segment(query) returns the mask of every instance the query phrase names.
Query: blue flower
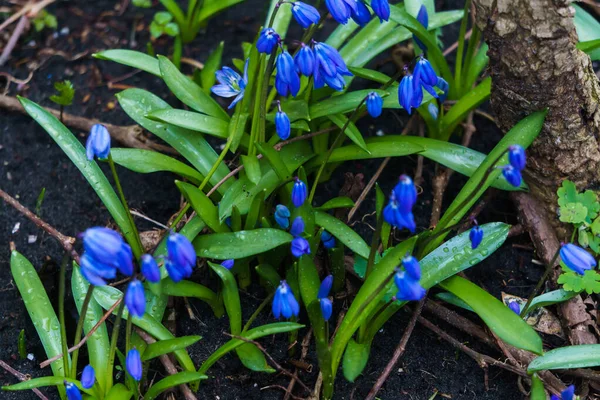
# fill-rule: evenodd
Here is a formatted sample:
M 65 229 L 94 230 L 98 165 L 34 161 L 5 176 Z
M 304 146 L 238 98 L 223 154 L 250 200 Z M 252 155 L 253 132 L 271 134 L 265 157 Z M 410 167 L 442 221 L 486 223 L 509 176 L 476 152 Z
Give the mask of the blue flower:
M 398 290 L 396 297 L 397 300 L 406 301 L 417 301 L 422 299 L 425 295 L 426 291 L 420 284 L 418 280 L 414 279 L 404 272 L 400 271 L 395 274 L 394 280 Z
M 434 86 L 438 83 L 438 78 L 430 62 L 421 55 L 416 63 L 413 73 L 414 79 L 419 84 L 423 83 L 429 86 Z
M 291 93 L 294 97 L 297 95 L 300 88 L 300 78 L 297 72 L 292 56 L 287 51 L 283 51 L 277 56 L 276 63 L 277 71 L 275 81 L 275 86 L 278 92 L 282 96 L 286 96 Z
M 376 118 L 380 116 L 382 112 L 383 100 L 380 95 L 375 92 L 371 92 L 367 95 L 366 102 L 366 107 L 369 114 L 374 118 Z
M 321 241 L 322 241 L 325 248 L 328 249 L 334 248 L 336 244 L 335 237 L 332 236 L 329 232 L 324 230 L 321 234 Z
M 415 280 L 419 280 L 421 277 L 421 272 L 420 265 L 418 261 L 413 255 L 407 254 L 402 260 L 402 264 L 405 270 L 409 277 Z
M 313 49 L 305 44 L 301 43 L 301 47 L 293 59 L 298 70 L 301 73 L 306 76 L 310 76 L 313 74 L 315 67 L 315 57 Z
M 140 354 L 138 350 L 134 346 L 134 348 L 128 351 L 126 358 L 126 370 L 134 380 L 139 382 L 142 377 L 142 364 Z
M 386 21 L 388 21 L 390 16 L 390 8 L 388 0 L 372 0 L 371 2 L 371 6 L 375 14 L 379 17 L 381 22 Z
M 64 381 L 65 385 L 67 397 L 68 400 L 82 400 L 82 396 L 80 391 L 76 385 L 70 382 Z
M 517 170 L 521 171 L 525 168 L 526 164 L 526 156 L 525 151 L 523 147 L 519 145 L 509 145 L 508 155 L 509 163 Z
M 94 285 L 101 286 L 106 284 L 105 279 L 113 279 L 116 275 L 116 268 L 126 275 L 131 275 L 133 271 L 133 258 L 130 246 L 126 244 L 118 233 L 110 229 L 102 227 L 94 227 L 86 230 L 81 236 L 83 239 L 84 253 L 80 260 L 81 271 L 83 275 L 88 281 Z
M 395 197 L 394 192 L 392 192 L 388 205 L 384 208 L 383 215 L 384 220 L 389 224 L 399 229 L 407 228 L 411 233 L 414 233 L 416 229 L 416 226 L 412 212 L 402 212 L 399 207 L 399 205 Z
M 471 242 L 471 245 L 472 249 L 476 249 L 480 244 L 482 241 L 484 235 L 484 231 L 478 225 L 474 225 L 469 234 L 469 238 Z
M 80 270 L 85 279 L 93 285 L 98 286 L 103 286 L 107 284 L 106 279 L 114 279 L 116 276 L 116 266 L 102 263 L 93 258 L 89 253 L 85 252 L 80 258 Z
M 227 259 L 229 260 L 225 260 L 222 262 L 221 263 L 222 266 L 227 269 L 230 270 L 233 268 L 234 264 L 234 259 Z
M 351 16 L 351 12 L 354 11 L 356 12 L 357 6 L 357 0 L 326 0 L 326 5 L 333 18 L 339 23 L 346 24 L 348 20 Z
M 111 264 L 116 256 L 122 251 L 123 239 L 117 232 L 111 229 L 103 227 L 93 227 L 87 229 L 81 236 L 83 239 L 83 245 L 86 253 L 97 260 L 107 264 Z
M 439 99 L 440 103 L 444 102 L 448 95 L 449 89 L 449 85 L 443 78 L 439 77 L 438 78 L 437 82 L 435 86 L 444 92 L 443 93 L 442 95 L 439 95 Z
M 291 197 L 292 202 L 295 207 L 299 207 L 303 205 L 307 198 L 307 188 L 305 183 L 296 176 L 293 186 L 292 190 Z
M 299 216 L 294 219 L 290 232 L 294 237 L 298 237 L 301 236 L 305 229 L 305 224 L 302 217 Z
M 412 108 L 418 108 L 421 104 L 423 98 L 423 94 L 420 85 L 415 85 L 414 76 L 409 73 L 407 73 L 403 78 L 400 83 L 398 92 L 399 100 L 400 105 L 410 114 L 412 113 Z
M 404 174 L 399 177 L 399 183 L 395 186 L 393 190 L 396 200 L 399 205 L 400 212 L 405 213 L 411 212 L 413 207 L 416 202 L 417 196 L 417 191 L 415 186 L 411 178 Z
M 144 316 L 145 310 L 145 306 L 146 302 L 143 285 L 140 281 L 134 278 L 129 284 L 125 296 L 125 303 L 130 313 L 134 316 L 140 318 Z
M 329 321 L 331 317 L 332 313 L 332 301 L 328 298 L 321 298 L 319 300 L 322 316 L 325 321 Z
M 287 229 L 289 226 L 290 211 L 289 210 L 286 206 L 280 204 L 276 206 L 274 216 L 276 223 L 283 229 Z
M 437 104 L 436 105 L 435 101 L 431 101 L 428 105 L 428 111 L 433 119 L 433 120 L 437 120 L 438 119 L 439 111 Z
M 256 44 L 257 50 L 261 53 L 271 54 L 276 46 L 280 41 L 280 37 L 277 33 L 273 28 L 264 28 L 261 32 Z
M 318 293 L 317 298 L 320 299 L 328 297 L 333 285 L 333 277 L 332 275 L 328 275 L 328 276 L 324 278 L 320 285 Z
M 117 255 L 116 259 L 117 267 L 121 273 L 127 276 L 132 276 L 134 268 L 133 261 L 133 256 L 131 248 L 127 243 L 123 242 L 121 247 L 121 251 Z
M 299 258 L 304 255 L 309 254 L 311 253 L 310 248 L 310 246 L 307 240 L 301 237 L 297 237 L 292 240 L 291 245 L 291 252 L 294 257 Z
M 369 10 L 363 2 L 359 0 L 357 4 L 356 10 L 351 10 L 351 18 L 361 27 L 367 24 L 371 19 L 371 14 Z
M 596 261 L 591 254 L 582 248 L 571 243 L 562 245 L 560 251 L 560 255 L 563 262 L 567 267 L 579 274 L 583 275 L 586 270 L 590 270 L 597 265 Z
M 511 300 L 508 304 L 509 309 L 510 309 L 515 313 L 518 315 L 520 315 L 520 311 L 521 312 L 519 303 L 517 301 Z
M 291 125 L 290 120 L 286 113 L 282 111 L 279 102 L 278 103 L 279 109 L 275 116 L 275 122 L 276 132 L 280 139 L 285 140 L 289 138 L 291 131 Z
M 94 124 L 91 129 L 88 138 L 86 142 L 86 156 L 89 161 L 93 160 L 95 155 L 99 159 L 107 159 L 110 151 L 111 140 L 110 135 L 107 129 L 104 125 L 98 124 Z
M 277 288 L 273 299 L 272 306 L 272 312 L 275 318 L 279 318 L 282 316 L 287 319 L 291 318 L 293 316 L 298 316 L 300 310 L 299 305 L 293 294 L 291 289 L 284 279 Z
M 331 77 L 335 77 L 338 75 L 352 76 L 352 74 L 348 69 L 346 64 L 342 57 L 336 49 L 322 42 L 314 42 L 314 50 L 319 70 L 321 72 L 325 75 Z
M 520 171 L 516 169 L 511 165 L 507 165 L 503 167 L 502 166 L 502 171 L 503 175 L 505 178 L 509 183 L 510 184 L 515 187 L 519 187 L 521 184 L 522 177 Z
M 565 389 L 565 390 L 561 392 L 561 396 L 560 398 L 555 395 L 551 395 L 551 400 L 574 400 L 575 398 L 575 389 L 574 385 L 570 385 L 570 386 Z
M 185 277 L 189 277 L 192 273 L 192 270 L 196 263 L 196 253 L 194 248 L 190 241 L 184 236 L 178 233 L 172 232 L 167 239 L 167 251 L 168 257 L 165 263 L 167 271 L 174 282 L 178 282 Z
M 318 24 L 320 17 L 318 10 L 314 7 L 305 3 L 298 1 L 292 2 L 292 13 L 297 22 L 304 28 L 308 28 L 312 24 Z
M 428 13 L 426 7 L 422 4 L 417 15 L 417 20 L 426 30 L 428 27 Z M 423 52 L 427 52 L 427 46 L 419 39 L 413 34 L 413 38 L 416 44 L 420 47 Z
M 216 78 L 219 83 L 211 88 L 211 91 L 218 96 L 228 98 L 236 96 L 235 98 L 228 108 L 229 109 L 233 108 L 244 96 L 245 91 L 248 81 L 248 75 L 247 73 L 249 60 L 247 58 L 245 65 L 243 79 L 239 74 L 229 67 L 225 66 L 220 70 L 216 72 Z
M 95 373 L 94 368 L 90 365 L 88 364 L 83 370 L 81 378 L 81 384 L 84 389 L 89 389 L 93 387 L 95 382 Z
M 141 262 L 141 272 L 149 282 L 154 283 L 158 283 L 160 280 L 160 271 L 158 266 L 154 258 L 149 254 L 142 255 L 140 260 Z

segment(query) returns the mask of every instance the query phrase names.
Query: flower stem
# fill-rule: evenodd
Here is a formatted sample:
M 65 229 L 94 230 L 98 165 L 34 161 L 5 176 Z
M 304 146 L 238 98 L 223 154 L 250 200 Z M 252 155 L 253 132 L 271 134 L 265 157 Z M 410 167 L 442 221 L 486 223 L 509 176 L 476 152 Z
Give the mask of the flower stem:
M 268 296 L 267 296 L 247 321 L 242 330 L 242 334 L 247 331 L 250 327 L 251 325 L 260 313 L 272 299 L 275 293 L 275 291 L 274 291 Z
M 113 370 L 116 350 L 122 316 L 124 309 L 125 304 L 124 299 L 125 293 L 123 293 L 123 296 L 119 299 L 120 303 L 119 307 L 117 311 L 116 318 L 113 327 L 109 352 L 108 364 L 107 373 L 106 379 L 107 379 L 105 387 L 108 388 L 112 387 L 113 379 Z
M 534 298 L 540 291 L 543 285 L 548 278 L 553 269 L 555 263 L 560 253 L 560 247 L 559 247 L 553 257 L 551 261 L 547 266 L 544 274 L 538 282 L 536 286 L 530 295 L 525 305 L 521 311 L 520 316 L 523 318 L 526 314 L 529 307 Z
M 75 345 L 79 343 L 81 339 L 83 328 L 84 323 L 87 315 L 87 310 L 93 294 L 94 286 L 90 284 L 87 291 L 86 295 L 81 308 L 80 314 L 75 333 L 74 342 Z M 71 370 L 71 377 L 75 378 L 77 369 L 77 363 L 78 359 L 79 347 L 73 351 L 72 355 Z
M 63 358 L 62 356 L 65 376 L 69 376 L 69 361 L 67 339 L 66 332 L 64 303 L 66 294 L 65 291 L 66 267 L 70 258 L 70 254 L 66 252 L 61 262 L 59 277 L 59 297 L 58 302 L 61 343 Z
M 108 158 L 108 162 L 114 179 L 118 194 L 122 204 L 125 209 L 128 218 L 132 229 L 134 234 L 137 241 L 138 248 L 143 252 L 143 246 L 140 239 L 139 234 L 132 215 L 131 214 L 120 180 L 117 173 L 115 164 L 113 159 L 111 153 L 109 153 Z M 135 248 L 131 248 L 138 259 L 141 254 L 136 254 Z

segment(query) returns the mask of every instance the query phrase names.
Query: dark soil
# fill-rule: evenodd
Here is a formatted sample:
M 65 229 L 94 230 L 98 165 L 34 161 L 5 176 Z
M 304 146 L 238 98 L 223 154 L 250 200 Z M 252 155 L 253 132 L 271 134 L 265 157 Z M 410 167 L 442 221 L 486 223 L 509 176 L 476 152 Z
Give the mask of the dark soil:
M 101 0 L 93 2 L 79 0 L 55 4 L 50 10 L 57 15 L 60 29 L 68 26 L 69 34 L 53 37 L 51 33 L 31 34 L 21 39 L 7 67 L 1 70 L 21 79 L 26 78 L 32 62 L 42 63 L 24 89 L 18 93 L 13 83 L 8 94 L 20 94 L 46 106 L 53 106 L 48 100 L 54 82 L 70 78 L 77 90 L 75 104 L 66 110 L 72 114 L 98 118 L 109 123 L 126 125 L 133 123 L 119 107 L 114 96 L 118 88 L 109 89 L 107 83 L 132 71 L 128 68 L 90 58 L 91 53 L 108 48 L 133 48 L 143 50 L 148 39 L 147 30 L 135 30 L 135 44 L 131 42 L 133 28 L 152 19 L 153 12 L 130 7 L 121 18 L 117 14 L 114 1 Z M 63 233 L 73 236 L 91 226 L 110 224 L 110 216 L 78 171 L 44 131 L 30 117 L 1 111 L 0 116 L 0 186 L 32 210 L 43 187 L 47 190 L 40 212 L 42 217 Z M 521 399 L 515 376 L 495 368 L 489 370 L 489 391 L 484 386 L 484 373 L 473 360 L 453 348 L 426 329 L 417 326 L 406 352 L 379 394 L 382 399 L 430 399 L 438 391 L 437 398 L 468 399 Z M 12 242 L 38 268 L 50 297 L 57 298 L 57 264 L 63 255 L 60 246 L 5 203 L 0 203 L 0 322 L 0 358 L 21 372 L 34 376 L 48 374 L 50 369 L 40 370 L 37 364 L 46 357 L 10 275 L 8 242 Z M 533 287 L 542 269 L 531 263 L 533 252 L 514 249 L 510 239 L 501 249 L 466 274 L 497 297 L 503 290 L 523 297 Z M 218 16 L 202 36 L 186 49 L 188 56 L 202 61 L 220 40 L 225 41 L 224 63 L 242 54 L 238 44 L 243 40 L 252 40 L 265 15 L 265 0 L 247 0 L 244 4 Z M 260 390 L 267 385 L 287 385 L 288 379 L 281 375 L 250 373 L 234 356 L 227 356 L 210 370 L 211 379 L 203 383 L 198 397 L 220 399 L 281 399 L 284 393 L 276 389 Z M 170 174 L 139 175 L 120 168 L 119 172 L 131 207 L 163 223 L 179 208 L 179 194 Z M 389 321 L 374 342 L 370 360 L 364 374 L 353 384 L 345 381 L 340 371 L 336 386 L 336 399 L 359 399 L 365 396 L 387 363 L 410 317 L 406 309 Z M 200 320 L 192 321 L 183 307 L 177 307 L 177 335 L 199 334 L 204 338 L 189 350 L 197 366 L 229 338 L 220 333 L 228 330 L 227 318 L 216 320 L 205 304 L 191 300 Z M 342 185 L 344 172 L 363 173 L 367 182 L 381 161 L 357 162 L 337 171 L 331 181 L 322 186 L 323 199 L 337 194 Z M 515 222 L 514 212 L 503 193 L 498 193 L 479 219 L 480 223 L 495 221 Z M 434 166 L 426 161 L 423 190 L 416 213 L 419 227 L 428 227 Z M 502 134 L 487 120 L 476 118 L 477 131 L 472 147 L 487 152 Z M 117 83 L 148 89 L 177 105 L 160 80 L 143 72 Z M 401 172 L 414 173 L 416 158 L 406 157 L 391 162 L 380 180 L 381 186 L 388 192 Z M 402 127 L 392 112 L 386 112 L 380 119 L 363 121 L 360 129 L 371 134 L 380 129 L 387 133 L 398 133 Z M 287 338 L 280 336 L 263 340 L 264 345 L 279 362 L 285 365 Z M 241 294 L 246 319 L 265 296 L 262 289 L 251 286 L 250 291 Z M 33 353 L 35 360 L 18 360 L 18 338 L 21 328 L 26 330 L 28 352 Z M 466 179 L 455 175 L 445 196 L 448 205 Z M 316 359 L 311 351 L 312 373 L 301 373 L 301 379 L 311 387 L 316 378 Z M 490 354 L 490 349 L 482 348 L 470 338 L 450 329 L 451 333 L 475 348 Z M 1 399 L 32 399 L 33 393 L 0 393 Z M 368 218 L 354 226 L 360 234 L 370 235 Z M 372 195 L 362 206 L 359 216 L 373 211 L 374 199 Z M 0 377 L 2 385 L 16 383 L 14 376 L 2 371 Z M 160 39 L 155 48 L 166 52 L 169 41 Z M 273 318 L 264 312 L 256 323 L 268 323 Z M 72 300 L 68 299 L 72 324 L 76 317 Z M 59 50 L 65 53 L 49 57 L 41 51 Z M 140 230 L 153 228 L 148 223 L 138 219 Z M 88 54 L 74 61 L 68 61 L 83 50 Z M 42 389 L 51 399 L 56 395 L 54 390 Z M 27 243 L 30 235 L 38 236 L 34 243 Z M 163 366 L 152 365 L 160 375 Z M 336 305 L 336 313 L 343 306 L 340 300 Z M 83 139 L 87 133 L 75 132 Z M 21 229 L 12 232 L 18 222 Z M 306 332 L 300 331 L 300 340 Z

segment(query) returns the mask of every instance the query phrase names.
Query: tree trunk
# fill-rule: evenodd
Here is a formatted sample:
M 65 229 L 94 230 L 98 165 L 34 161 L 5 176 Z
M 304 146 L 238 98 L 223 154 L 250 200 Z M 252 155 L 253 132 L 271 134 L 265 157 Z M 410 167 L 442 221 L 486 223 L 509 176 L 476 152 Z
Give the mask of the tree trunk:
M 490 59 L 489 72 L 492 78 L 491 104 L 496 116 L 498 126 L 505 131 L 532 112 L 545 108 L 549 110 L 542 132 L 528 151 L 528 166 L 526 179 L 530 185 L 532 192 L 543 204 L 550 221 L 556 221 L 556 191 L 562 180 L 567 178 L 575 182 L 579 189 L 596 186 L 600 180 L 600 152 L 599 148 L 600 130 L 600 87 L 589 57 L 576 48 L 577 38 L 573 20 L 574 11 L 566 0 L 474 0 L 477 25 L 483 32 L 489 47 L 488 55 Z M 564 232 L 559 232 L 559 239 L 565 239 Z

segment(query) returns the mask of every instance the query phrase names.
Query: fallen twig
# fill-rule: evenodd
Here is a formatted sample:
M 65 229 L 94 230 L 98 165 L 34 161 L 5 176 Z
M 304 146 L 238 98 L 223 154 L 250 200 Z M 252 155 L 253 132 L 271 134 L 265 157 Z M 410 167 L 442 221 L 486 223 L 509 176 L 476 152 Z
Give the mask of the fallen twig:
M 5 28 L 23 16 L 34 16 L 47 6 L 51 4 L 57 0 L 44 0 L 39 3 L 29 2 L 18 11 L 5 20 L 0 26 L 0 32 Z
M 16 370 L 6 363 L 4 361 L 0 360 L 0 367 L 1 367 L 5 370 L 10 373 L 14 376 L 21 381 L 25 381 L 30 379 L 30 377 Z M 31 389 L 40 399 L 45 400 L 50 400 L 36 388 Z
M 3 66 L 8 59 L 20 37 L 28 24 L 28 19 L 26 16 L 22 16 L 19 21 L 12 34 L 9 40 L 4 48 L 0 57 L 0 66 Z

